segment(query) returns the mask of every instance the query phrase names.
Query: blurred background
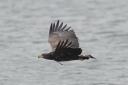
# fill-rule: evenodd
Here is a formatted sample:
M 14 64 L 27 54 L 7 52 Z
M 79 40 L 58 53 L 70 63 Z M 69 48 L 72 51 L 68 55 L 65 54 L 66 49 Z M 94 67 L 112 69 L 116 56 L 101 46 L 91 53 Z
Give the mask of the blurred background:
M 0 0 L 0 85 L 126 85 L 128 82 L 128 73 L 127 75 L 128 69 L 128 34 L 128 0 L 68 0 Z M 84 51 L 85 54 L 91 54 L 98 59 L 94 60 L 76 61 L 62 62 L 65 65 L 61 65 L 53 61 L 43 59 L 39 59 L 36 57 L 42 53 L 52 51 L 48 42 L 47 43 L 48 38 L 48 34 L 50 23 L 56 21 L 58 19 L 62 21 L 73 29 L 76 33 L 79 39 L 80 46 Z

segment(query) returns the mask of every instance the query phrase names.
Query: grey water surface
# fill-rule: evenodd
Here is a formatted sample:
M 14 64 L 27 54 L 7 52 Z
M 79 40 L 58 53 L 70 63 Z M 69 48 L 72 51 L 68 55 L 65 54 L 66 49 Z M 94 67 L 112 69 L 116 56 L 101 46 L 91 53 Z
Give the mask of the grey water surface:
M 128 0 L 0 0 L 0 85 L 128 85 L 128 4 Z M 79 38 L 80 46 L 84 51 L 83 54 L 92 54 L 97 60 L 92 59 L 83 61 L 75 61 L 63 62 L 62 61 L 63 65 L 58 64 L 57 62 L 43 59 L 39 59 L 36 57 L 42 53 L 52 51 L 48 42 L 47 43 L 48 37 L 48 33 L 49 27 L 51 22 L 58 20 L 58 19 L 62 21 L 70 26 L 74 29 L 76 33 Z

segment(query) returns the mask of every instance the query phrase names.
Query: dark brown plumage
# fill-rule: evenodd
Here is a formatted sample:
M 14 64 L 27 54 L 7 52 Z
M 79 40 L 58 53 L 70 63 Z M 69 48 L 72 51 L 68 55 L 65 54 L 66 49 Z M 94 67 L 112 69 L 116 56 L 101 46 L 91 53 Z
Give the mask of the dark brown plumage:
M 78 60 L 82 60 L 91 58 L 95 58 L 90 55 L 88 55 L 84 56 L 80 55 L 82 51 L 82 49 L 80 48 L 72 48 L 70 47 L 72 44 L 73 43 L 68 40 L 65 41 L 60 41 L 58 44 L 56 49 L 55 50 L 55 51 L 49 53 L 43 54 L 42 53 L 43 58 L 51 60 L 59 61 L 63 61 Z

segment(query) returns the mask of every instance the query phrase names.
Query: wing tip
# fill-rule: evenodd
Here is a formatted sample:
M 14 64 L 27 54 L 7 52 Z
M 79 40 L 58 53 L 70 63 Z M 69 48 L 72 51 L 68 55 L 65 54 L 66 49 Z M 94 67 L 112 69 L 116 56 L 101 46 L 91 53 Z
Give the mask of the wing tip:
M 58 20 L 56 20 L 56 22 L 51 23 L 49 33 L 50 34 L 54 32 L 59 32 L 68 31 L 72 31 L 71 26 L 68 27 L 66 23 L 65 26 L 62 21 Z
M 70 48 L 72 45 L 72 41 L 71 41 L 67 39 L 67 40 L 60 41 L 62 40 L 60 40 L 57 45 L 56 49 L 57 49 Z

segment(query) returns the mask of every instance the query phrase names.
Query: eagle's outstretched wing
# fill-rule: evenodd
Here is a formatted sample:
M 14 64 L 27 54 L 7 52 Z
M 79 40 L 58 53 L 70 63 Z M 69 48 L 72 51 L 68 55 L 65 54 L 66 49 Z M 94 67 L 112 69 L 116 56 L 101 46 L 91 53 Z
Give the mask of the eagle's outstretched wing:
M 63 22 L 60 22 L 59 20 L 55 23 L 51 23 L 50 29 L 49 32 L 49 37 L 48 41 L 50 44 L 52 48 L 52 50 L 55 50 L 60 40 L 61 41 L 69 40 L 73 43 L 72 44 L 71 48 L 79 48 L 79 44 L 78 39 L 76 36 L 76 35 L 74 31 L 70 29 L 72 27 L 67 27 L 67 23 L 66 25 L 63 25 Z
M 80 54 L 81 54 L 82 50 L 81 48 L 71 48 L 72 44 L 72 42 L 68 40 L 64 40 L 66 41 L 60 41 L 57 46 L 54 52 L 53 56 L 54 56 L 56 60 L 64 60 L 77 59 Z
M 66 56 L 66 54 L 71 56 L 74 55 L 80 55 L 82 51 L 81 48 L 71 48 L 72 44 L 72 42 L 68 40 L 64 40 L 66 41 L 60 41 L 57 46 L 55 50 L 55 53 L 58 54 L 65 54 Z

